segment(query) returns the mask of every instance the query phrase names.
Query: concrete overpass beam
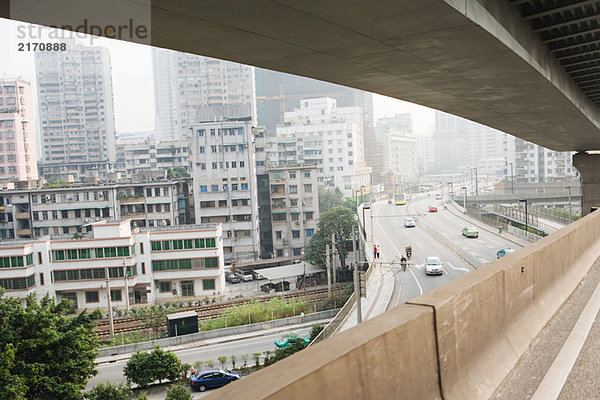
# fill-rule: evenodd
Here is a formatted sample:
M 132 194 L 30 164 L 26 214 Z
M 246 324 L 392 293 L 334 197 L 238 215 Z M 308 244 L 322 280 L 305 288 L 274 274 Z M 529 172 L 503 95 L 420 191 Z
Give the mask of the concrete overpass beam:
M 582 152 L 578 152 L 573 157 L 573 165 L 579 172 L 581 176 L 582 208 L 582 212 L 584 216 L 591 212 L 595 208 L 600 208 L 600 154 L 589 154 Z

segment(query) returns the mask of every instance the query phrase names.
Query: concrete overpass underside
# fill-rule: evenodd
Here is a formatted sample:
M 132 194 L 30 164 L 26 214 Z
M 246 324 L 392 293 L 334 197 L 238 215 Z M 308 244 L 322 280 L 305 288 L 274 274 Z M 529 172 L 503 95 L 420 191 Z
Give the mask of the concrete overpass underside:
M 239 62 L 341 84 L 421 104 L 470 119 L 555 150 L 584 150 L 600 149 L 599 83 L 590 80 L 600 68 L 598 49 L 598 1 L 539 0 L 418 0 L 376 0 L 319 1 L 267 0 L 203 0 L 150 0 L 135 2 L 124 0 L 108 0 L 98 3 L 75 0 L 21 0 L 1 3 L 0 16 L 43 25 L 78 27 L 85 18 L 106 24 L 149 14 L 151 37 L 144 39 L 126 39 L 162 47 Z

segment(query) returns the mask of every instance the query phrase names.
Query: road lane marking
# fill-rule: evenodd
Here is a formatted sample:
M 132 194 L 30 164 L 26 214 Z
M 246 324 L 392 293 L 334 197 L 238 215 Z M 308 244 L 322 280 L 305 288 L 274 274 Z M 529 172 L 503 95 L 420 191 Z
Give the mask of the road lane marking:
M 462 267 L 454 267 L 450 262 L 446 262 L 446 264 L 452 268 L 452 269 L 460 271 L 469 272 L 470 272 L 469 269 Z

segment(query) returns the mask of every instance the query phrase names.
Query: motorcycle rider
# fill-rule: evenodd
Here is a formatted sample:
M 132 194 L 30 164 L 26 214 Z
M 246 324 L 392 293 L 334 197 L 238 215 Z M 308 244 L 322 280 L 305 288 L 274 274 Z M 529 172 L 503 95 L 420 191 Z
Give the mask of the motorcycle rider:
M 407 266 L 407 259 L 403 256 L 405 255 L 402 255 L 400 260 L 401 266 L 403 271 L 405 271 Z

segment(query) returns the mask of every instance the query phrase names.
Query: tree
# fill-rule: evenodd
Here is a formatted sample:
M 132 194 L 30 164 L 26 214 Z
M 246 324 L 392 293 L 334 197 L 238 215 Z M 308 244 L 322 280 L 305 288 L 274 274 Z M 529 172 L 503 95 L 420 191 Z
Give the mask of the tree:
M 319 210 L 323 211 L 332 209 L 336 207 L 342 206 L 344 203 L 344 199 L 343 194 L 340 189 L 336 187 L 333 191 L 322 186 L 318 186 L 319 206 Z
M 326 245 L 332 245 L 331 236 L 335 232 L 336 249 L 338 252 L 341 265 L 344 266 L 347 253 L 345 242 L 351 239 L 352 231 L 352 227 L 356 225 L 355 214 L 345 207 L 338 207 L 321 214 L 317 227 L 317 231 L 310 240 L 306 255 L 306 260 L 311 263 L 317 265 L 326 266 L 325 258 Z
M 315 324 L 313 324 L 311 330 L 309 338 L 312 343 L 314 339 L 315 339 L 324 328 L 324 325 L 319 323 Z
M 184 386 L 177 384 L 179 385 L 174 385 L 169 388 L 168 388 L 165 400 L 192 400 L 192 396 Z
M 174 167 L 167 170 L 167 178 L 169 179 L 176 178 L 189 177 L 189 173 L 188 172 L 185 168 L 181 167 Z
M 0 289 L 0 398 L 13 400 L 30 399 L 58 399 L 63 400 L 80 399 L 88 380 L 96 374 L 94 361 L 97 355 L 97 337 L 94 330 L 95 323 L 86 311 L 74 316 L 66 315 L 72 302 L 66 300 L 56 304 L 48 295 L 38 302 L 32 293 L 27 297 L 26 306 L 22 306 L 19 299 L 11 297 L 4 298 Z
M 129 400 L 133 395 L 132 390 L 124 383 L 117 384 L 109 382 L 105 384 L 101 383 L 97 385 L 89 392 L 84 396 L 88 400 Z
M 138 351 L 134 353 L 125 366 L 124 371 L 128 383 L 134 383 L 143 388 L 156 381 L 161 382 L 162 380 L 175 381 L 180 377 L 184 366 L 174 353 L 170 351 L 165 351 L 157 347 L 150 353 Z
M 225 356 L 220 356 L 222 357 L 218 357 L 218 360 L 221 364 L 222 368 L 226 368 L 225 367 L 227 361 L 227 357 Z

